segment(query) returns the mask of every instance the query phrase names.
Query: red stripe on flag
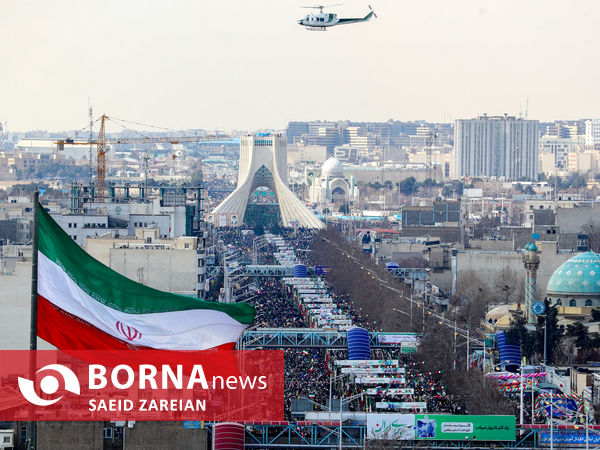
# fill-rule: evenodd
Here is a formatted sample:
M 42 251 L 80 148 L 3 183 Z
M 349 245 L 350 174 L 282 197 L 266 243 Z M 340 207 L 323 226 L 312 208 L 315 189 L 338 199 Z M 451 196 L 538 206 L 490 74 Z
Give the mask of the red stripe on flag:
M 44 297 L 38 295 L 37 308 L 37 335 L 54 346 L 61 350 L 116 350 L 149 349 L 145 346 L 136 346 L 110 335 L 78 317 L 71 314 L 56 306 Z M 220 350 L 231 350 L 235 349 L 235 343 L 229 343 L 213 348 Z

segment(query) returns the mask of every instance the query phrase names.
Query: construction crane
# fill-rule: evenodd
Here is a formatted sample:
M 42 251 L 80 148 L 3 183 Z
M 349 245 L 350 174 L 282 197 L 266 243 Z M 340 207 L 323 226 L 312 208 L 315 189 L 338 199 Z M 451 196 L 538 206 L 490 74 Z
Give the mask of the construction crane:
M 164 143 L 176 144 L 227 139 L 231 136 L 223 135 L 183 136 L 173 137 L 144 137 L 106 138 L 105 129 L 105 121 L 111 119 L 107 116 L 103 114 L 100 118 L 100 127 L 97 139 L 92 139 L 90 134 L 90 139 L 85 140 L 68 138 L 55 141 L 58 151 L 64 150 L 65 144 L 72 145 L 97 145 L 97 161 L 96 172 L 97 178 L 96 193 L 95 197 L 101 200 L 106 198 L 106 153 L 110 148 L 110 144 L 141 144 Z M 147 156 L 145 159 L 145 165 L 147 168 Z M 90 159 L 90 165 L 92 164 Z

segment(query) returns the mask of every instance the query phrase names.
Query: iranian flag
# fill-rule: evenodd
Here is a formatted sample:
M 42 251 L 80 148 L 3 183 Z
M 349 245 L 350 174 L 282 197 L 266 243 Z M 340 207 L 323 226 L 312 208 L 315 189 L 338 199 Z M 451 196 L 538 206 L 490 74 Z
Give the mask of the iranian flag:
M 255 309 L 246 303 L 228 304 L 205 301 L 157 290 L 135 282 L 104 265 L 90 256 L 66 234 L 40 204 L 38 208 L 38 264 L 37 335 L 61 350 L 119 350 L 130 349 L 203 350 L 215 348 L 233 348 L 246 327 L 254 321 Z

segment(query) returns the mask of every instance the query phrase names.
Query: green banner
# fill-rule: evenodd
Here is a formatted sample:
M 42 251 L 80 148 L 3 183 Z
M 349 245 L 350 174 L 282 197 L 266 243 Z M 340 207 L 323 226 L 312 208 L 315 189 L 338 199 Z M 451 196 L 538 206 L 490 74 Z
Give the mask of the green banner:
M 469 440 L 486 441 L 514 441 L 516 438 L 516 416 L 477 415 L 443 415 L 429 414 L 427 415 L 415 415 L 415 429 L 416 439 L 445 440 L 458 440 L 465 441 Z

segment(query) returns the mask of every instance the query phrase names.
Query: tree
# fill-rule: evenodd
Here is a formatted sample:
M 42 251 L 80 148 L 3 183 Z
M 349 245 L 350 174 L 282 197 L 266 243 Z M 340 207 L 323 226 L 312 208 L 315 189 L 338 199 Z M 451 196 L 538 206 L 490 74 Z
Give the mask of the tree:
M 577 173 L 573 173 L 567 180 L 565 184 L 567 185 L 566 187 L 578 188 L 585 187 L 587 184 L 587 178 L 584 176 Z
M 561 189 L 565 186 L 563 186 L 561 177 L 557 177 L 553 175 L 550 175 L 547 180 L 550 186 L 554 187 L 556 184 L 557 189 Z
M 272 234 L 279 235 L 283 235 L 285 232 L 285 230 L 277 223 L 270 227 L 270 231 Z
M 464 192 L 464 183 L 461 181 L 459 181 L 456 185 L 454 189 L 457 195 L 458 196 L 462 196 Z
M 203 172 L 201 168 L 197 168 L 199 169 L 194 170 L 191 176 L 191 178 L 190 183 L 194 186 L 199 186 L 202 184 L 203 180 Z
M 475 226 L 474 229 L 474 239 L 481 239 L 487 236 L 493 235 L 497 234 L 498 228 L 500 224 L 500 218 L 497 216 L 483 216 Z
M 448 198 L 452 196 L 453 192 L 452 186 L 448 185 L 445 185 L 442 190 L 442 196 L 446 198 Z
M 219 295 L 220 290 L 223 286 L 224 276 L 222 272 L 219 272 L 216 277 L 210 280 L 209 286 L 209 290 L 207 293 L 206 299 L 211 300 L 217 300 Z
M 509 342 L 516 343 L 520 343 L 523 356 L 529 358 L 533 358 L 537 353 L 542 359 L 544 351 L 544 316 L 538 316 L 535 331 L 530 331 L 527 327 L 527 320 L 524 315 L 520 315 L 511 320 L 511 325 L 506 334 Z M 547 336 L 547 363 L 551 363 L 555 360 L 557 351 L 563 338 L 564 330 L 564 326 L 558 326 L 557 313 L 558 311 L 556 307 L 547 307 L 546 317 L 548 321 Z
M 581 229 L 582 232 L 588 235 L 588 241 L 589 249 L 595 252 L 600 251 L 600 227 L 597 226 L 594 221 L 590 220 L 587 224 L 583 225 Z
M 418 358 L 426 362 L 423 370 L 439 371 L 439 379 L 447 393 L 461 400 L 464 410 L 474 414 L 511 414 L 511 406 L 493 384 L 486 380 L 479 371 L 451 370 L 454 362 L 454 336 L 452 328 L 440 326 L 438 320 L 426 314 L 421 320 L 421 311 L 416 308 L 412 309 L 408 301 L 402 301 L 398 296 L 398 291 L 403 292 L 406 297 L 410 294 L 407 287 L 395 279 L 389 281 L 396 284 L 397 290 L 393 291 L 385 288 L 370 272 L 378 273 L 380 277 L 385 278 L 389 275 L 383 266 L 375 266 L 368 256 L 362 254 L 359 247 L 352 246 L 339 235 L 330 230 L 321 232 L 312 244 L 309 256 L 314 264 L 322 264 L 332 267 L 327 274 L 328 281 L 339 295 L 353 294 L 348 299 L 359 312 L 369 321 L 373 321 L 375 327 L 388 331 L 401 329 L 424 333 L 422 342 L 418 348 Z M 465 358 L 457 354 L 459 361 L 458 367 L 467 368 Z M 457 320 L 459 326 L 463 326 L 461 321 Z
M 350 209 L 349 208 L 348 202 L 344 202 L 339 208 L 338 211 L 343 214 L 348 214 Z
M 531 359 L 536 351 L 537 344 L 535 335 L 526 328 L 527 320 L 524 315 L 518 315 L 512 320 L 509 328 L 506 333 L 507 341 L 513 344 L 520 344 L 522 355 L 529 359 Z
M 516 273 L 507 265 L 498 273 L 495 281 L 494 288 L 495 291 L 500 298 L 503 304 L 515 303 L 519 304 L 523 303 L 523 282 L 518 282 L 519 279 Z
M 558 309 L 554 306 L 549 306 L 547 303 L 545 317 L 548 322 L 547 327 L 547 362 L 552 363 L 555 359 L 556 353 L 563 338 L 564 332 L 564 327 L 558 325 Z M 544 343 L 544 317 L 538 316 L 536 327 L 536 332 L 537 352 L 543 355 Z
M 586 327 L 579 321 L 567 325 L 566 336 L 570 337 L 575 338 L 575 344 L 579 351 L 580 350 L 585 348 L 589 348 L 592 344 L 593 340 L 590 336 Z
M 411 176 L 399 182 L 398 185 L 400 192 L 405 195 L 409 196 L 418 191 L 418 186 L 416 186 L 416 180 L 415 178 Z
M 253 228 L 253 230 L 256 236 L 259 236 L 264 235 L 264 227 L 262 224 L 258 223 Z
M 600 321 L 600 310 L 599 308 L 595 308 L 591 310 L 591 314 L 592 320 L 593 322 L 597 322 Z
M 567 326 L 565 335 L 573 339 L 577 350 L 577 358 L 578 362 L 583 363 L 590 359 L 597 360 L 599 355 L 598 349 L 600 342 L 600 337 L 596 334 L 591 335 L 589 332 L 587 327 L 579 321 Z

